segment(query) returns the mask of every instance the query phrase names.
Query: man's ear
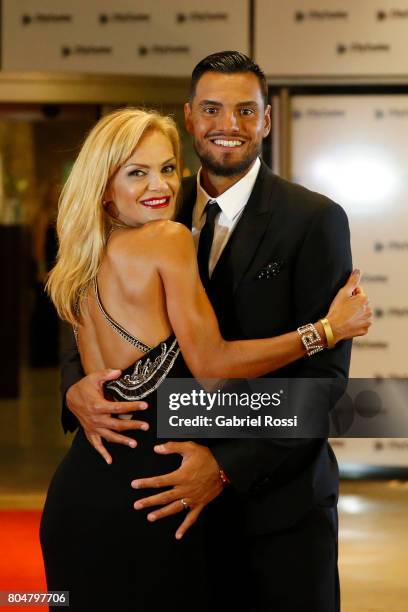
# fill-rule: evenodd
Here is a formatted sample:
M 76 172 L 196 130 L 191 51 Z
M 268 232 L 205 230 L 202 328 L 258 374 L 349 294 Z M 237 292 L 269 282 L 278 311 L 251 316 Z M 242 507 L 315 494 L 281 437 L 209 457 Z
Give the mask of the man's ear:
M 271 105 L 267 105 L 265 109 L 264 116 L 264 130 L 263 137 L 265 138 L 270 133 L 271 127 Z
M 186 102 L 184 105 L 184 109 L 185 125 L 188 133 L 192 135 L 194 132 L 192 118 L 192 110 L 190 102 Z

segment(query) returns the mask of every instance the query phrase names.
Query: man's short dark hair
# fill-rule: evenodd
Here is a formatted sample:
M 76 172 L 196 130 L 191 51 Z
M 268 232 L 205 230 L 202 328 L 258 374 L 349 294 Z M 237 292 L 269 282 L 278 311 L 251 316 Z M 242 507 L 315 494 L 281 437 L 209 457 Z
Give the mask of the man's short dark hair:
M 251 72 L 258 78 L 265 106 L 268 104 L 268 90 L 265 75 L 259 66 L 246 55 L 238 51 L 221 51 L 210 55 L 201 60 L 195 67 L 192 73 L 189 97 L 190 103 L 195 95 L 198 80 L 206 73 L 211 72 L 229 74 Z

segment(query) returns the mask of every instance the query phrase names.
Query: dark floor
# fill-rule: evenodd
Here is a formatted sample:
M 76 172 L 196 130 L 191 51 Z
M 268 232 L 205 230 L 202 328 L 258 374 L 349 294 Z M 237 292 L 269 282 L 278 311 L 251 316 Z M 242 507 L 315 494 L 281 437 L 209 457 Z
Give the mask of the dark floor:
M 19 498 L 23 495 L 41 495 L 46 489 L 54 469 L 65 452 L 70 442 L 69 437 L 64 435 L 59 422 L 60 405 L 59 388 L 59 373 L 57 369 L 42 369 L 27 369 L 22 372 L 21 383 L 21 397 L 16 400 L 0 400 L 0 506 L 4 506 L 6 498 L 15 496 Z

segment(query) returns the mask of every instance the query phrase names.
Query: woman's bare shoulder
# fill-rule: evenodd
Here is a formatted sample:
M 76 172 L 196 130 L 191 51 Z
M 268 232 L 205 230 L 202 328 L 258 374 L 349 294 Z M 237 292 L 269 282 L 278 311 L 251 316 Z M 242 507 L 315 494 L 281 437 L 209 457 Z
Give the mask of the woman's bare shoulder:
M 109 241 L 107 250 L 108 256 L 114 257 L 127 258 L 139 255 L 143 252 L 146 255 L 151 252 L 155 252 L 156 254 L 167 252 L 175 256 L 193 245 L 192 235 L 189 229 L 182 224 L 171 220 L 159 220 L 147 223 L 141 227 L 137 228 L 121 229 L 114 232 Z
M 180 223 L 169 220 L 162 220 L 149 223 L 144 228 L 146 232 L 146 247 L 150 247 L 156 256 L 156 261 L 174 261 L 188 257 L 189 253 L 194 251 L 194 244 L 191 232 L 187 227 Z
M 142 229 L 144 230 L 146 237 L 154 239 L 157 238 L 167 240 L 184 240 L 187 238 L 192 239 L 191 232 L 186 226 L 178 222 L 170 220 L 160 220 L 156 221 L 153 221 L 144 225 Z

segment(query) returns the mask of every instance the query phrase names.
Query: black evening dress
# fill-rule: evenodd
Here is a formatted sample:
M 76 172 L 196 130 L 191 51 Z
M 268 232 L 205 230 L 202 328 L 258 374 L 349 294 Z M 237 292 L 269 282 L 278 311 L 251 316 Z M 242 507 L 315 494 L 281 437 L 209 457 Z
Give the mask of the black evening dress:
M 69 610 L 73 612 L 145 612 L 193 610 L 197 612 L 209 611 L 207 604 L 202 515 L 179 542 L 174 536 L 184 516 L 183 512 L 150 523 L 145 516 L 153 509 L 135 510 L 132 505 L 138 499 L 160 491 L 145 489 L 138 491 L 130 487 L 132 479 L 168 473 L 180 466 L 180 455 L 158 455 L 152 448 L 158 441 L 156 433 L 156 389 L 167 376 L 177 377 L 181 362 L 177 340 L 172 336 L 151 349 L 132 336 L 109 316 L 101 305 L 96 285 L 95 290 L 99 305 L 108 323 L 125 339 L 144 351 L 145 355 L 123 373 L 121 378 L 106 385 L 106 396 L 110 399 L 124 400 L 145 399 L 149 404 L 149 409 L 134 416 L 150 423 L 149 431 L 127 431 L 126 435 L 139 440 L 135 450 L 122 445 L 105 443 L 113 461 L 109 466 L 87 440 L 82 428 L 77 431 L 71 447 L 59 466 L 50 484 L 41 522 L 40 535 L 49 591 L 69 591 L 70 603 Z

